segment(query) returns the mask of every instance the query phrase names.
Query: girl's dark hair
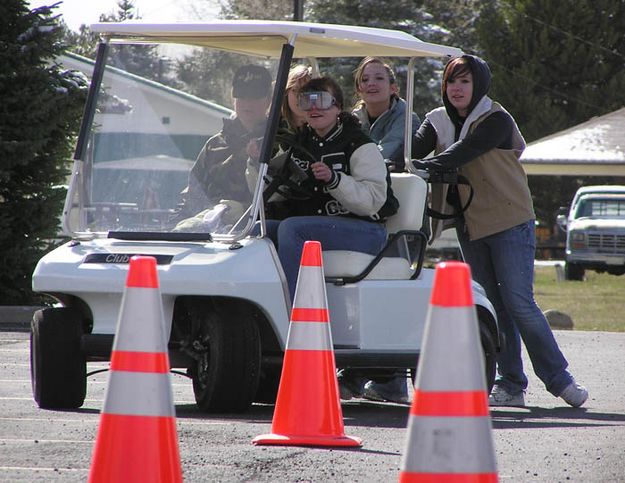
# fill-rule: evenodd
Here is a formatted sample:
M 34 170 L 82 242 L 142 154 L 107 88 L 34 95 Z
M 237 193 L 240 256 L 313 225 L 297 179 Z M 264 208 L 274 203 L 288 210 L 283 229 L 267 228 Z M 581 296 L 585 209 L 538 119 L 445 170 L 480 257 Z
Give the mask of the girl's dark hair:
M 458 57 L 451 60 L 446 66 L 443 74 L 443 78 L 441 88 L 441 94 L 443 98 L 445 98 L 448 82 L 453 81 L 458 77 L 467 73 L 472 73 L 472 69 L 468 59 L 464 57 Z
M 333 79 L 329 77 L 320 77 L 318 78 L 314 78 L 309 81 L 302 87 L 301 92 L 325 91 L 330 92 L 335 99 L 337 107 L 342 111 L 343 110 L 344 102 L 343 92 L 337 82 Z

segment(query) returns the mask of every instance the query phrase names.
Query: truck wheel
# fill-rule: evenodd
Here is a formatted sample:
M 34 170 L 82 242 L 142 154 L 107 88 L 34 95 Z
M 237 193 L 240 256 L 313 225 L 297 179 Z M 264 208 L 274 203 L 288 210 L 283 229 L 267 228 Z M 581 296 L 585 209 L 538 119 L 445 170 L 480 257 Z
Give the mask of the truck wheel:
M 484 354 L 484 363 L 487 388 L 487 394 L 490 394 L 495 381 L 496 373 L 496 353 L 497 347 L 494 336 L 488 327 L 487 324 L 480 321 L 479 324 L 481 344 Z
M 243 317 L 221 318 L 215 313 L 205 313 L 201 326 L 201 343 L 203 347 L 201 357 L 190 371 L 193 381 L 194 394 L 198 407 L 204 412 L 242 412 L 248 409 L 252 403 L 258 387 L 261 352 L 259 329 L 254 321 Z
M 31 325 L 30 346 L 31 379 L 34 398 L 40 408 L 49 409 L 74 409 L 83 405 L 86 394 L 86 358 L 81 352 L 81 345 L 82 327 L 80 314 L 76 309 L 63 307 L 64 308 L 46 308 L 35 312 Z
M 571 263 L 566 261 L 565 266 L 565 279 L 575 281 L 583 281 L 585 272 L 584 268 L 578 264 Z

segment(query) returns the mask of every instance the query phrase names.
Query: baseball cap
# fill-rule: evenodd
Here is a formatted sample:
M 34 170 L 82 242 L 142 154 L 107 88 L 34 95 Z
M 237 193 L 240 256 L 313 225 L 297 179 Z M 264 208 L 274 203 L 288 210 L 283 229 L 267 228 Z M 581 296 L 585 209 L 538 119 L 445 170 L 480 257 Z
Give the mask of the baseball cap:
M 232 84 L 232 93 L 234 98 L 240 98 L 257 99 L 266 97 L 270 94 L 272 81 L 271 75 L 267 69 L 259 65 L 249 64 L 241 67 L 235 72 Z

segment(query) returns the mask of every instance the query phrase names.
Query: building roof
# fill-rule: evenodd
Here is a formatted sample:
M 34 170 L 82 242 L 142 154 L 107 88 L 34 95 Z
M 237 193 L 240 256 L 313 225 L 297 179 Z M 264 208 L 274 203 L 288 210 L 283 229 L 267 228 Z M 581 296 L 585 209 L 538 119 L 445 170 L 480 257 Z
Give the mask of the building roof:
M 192 105 L 200 106 L 201 109 L 212 111 L 221 117 L 229 117 L 234 111 L 223 106 L 210 101 L 205 100 L 180 90 L 172 88 L 163 84 L 112 66 L 106 66 L 111 75 L 129 79 L 154 91 L 160 91 L 164 95 L 186 101 Z M 67 68 L 78 70 L 82 72 L 91 79 L 95 65 L 95 60 L 77 54 L 72 52 L 66 52 L 58 57 L 58 62 Z
M 521 158 L 521 162 L 528 174 L 545 175 L 598 176 L 625 176 L 625 107 L 608 114 L 593 118 L 581 124 L 538 140 L 528 145 Z

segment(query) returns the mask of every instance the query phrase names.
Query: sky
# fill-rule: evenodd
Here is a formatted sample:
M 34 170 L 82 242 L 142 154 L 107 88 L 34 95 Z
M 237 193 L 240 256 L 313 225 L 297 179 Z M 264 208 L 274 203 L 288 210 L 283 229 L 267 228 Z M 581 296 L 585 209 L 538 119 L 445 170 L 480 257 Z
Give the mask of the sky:
M 144 20 L 158 22 L 169 22 L 185 20 L 195 21 L 200 20 L 209 20 L 215 17 L 217 1 L 205 0 L 201 2 L 190 0 L 133 0 L 138 14 Z M 62 0 L 61 4 L 56 8 L 55 12 L 60 13 L 70 29 L 77 31 L 81 24 L 89 24 L 98 22 L 101 14 L 109 14 L 117 12 L 117 6 L 118 0 Z M 31 9 L 45 5 L 51 5 L 61 0 L 30 0 L 29 4 Z M 201 11 L 205 14 L 200 15 Z M 202 10 L 200 6 L 204 6 Z

